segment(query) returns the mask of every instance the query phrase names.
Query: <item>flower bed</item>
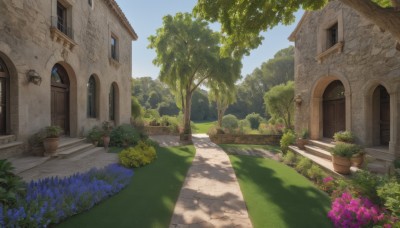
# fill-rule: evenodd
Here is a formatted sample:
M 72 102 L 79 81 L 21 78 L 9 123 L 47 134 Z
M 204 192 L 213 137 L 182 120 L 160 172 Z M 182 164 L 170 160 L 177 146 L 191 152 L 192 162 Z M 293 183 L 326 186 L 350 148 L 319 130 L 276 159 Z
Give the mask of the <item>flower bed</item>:
M 105 199 L 117 193 L 130 183 L 134 171 L 122 167 L 118 165 L 114 164 L 101 169 L 94 169 L 82 174 L 78 173 L 66 178 L 61 178 L 53 177 L 31 182 L 27 184 L 27 188 L 25 196 L 18 196 L 15 205 L 11 207 L 0 204 L 0 227 L 45 227 L 53 223 L 58 223 L 66 218 L 92 208 L 96 204 Z

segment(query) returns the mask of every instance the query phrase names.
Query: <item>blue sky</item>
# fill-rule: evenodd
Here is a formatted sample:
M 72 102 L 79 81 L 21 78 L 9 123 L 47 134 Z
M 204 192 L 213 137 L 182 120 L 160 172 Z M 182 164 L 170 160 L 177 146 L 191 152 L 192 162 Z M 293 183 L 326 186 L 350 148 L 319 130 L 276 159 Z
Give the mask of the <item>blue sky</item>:
M 137 41 L 133 42 L 132 55 L 133 77 L 140 77 L 149 76 L 153 78 L 157 78 L 160 70 L 151 63 L 156 56 L 155 51 L 151 49 L 147 49 L 148 43 L 148 36 L 156 34 L 156 30 L 162 26 L 162 17 L 168 14 L 174 15 L 178 12 L 191 12 L 197 1 L 195 0 L 116 0 L 135 30 L 139 37 Z M 287 39 L 290 34 L 294 29 L 297 23 L 301 18 L 303 11 L 296 13 L 296 22 L 289 26 L 277 26 L 274 29 L 262 34 L 265 38 L 262 45 L 251 52 L 250 56 L 246 56 L 242 62 L 243 64 L 242 75 L 245 76 L 250 73 L 263 62 L 273 57 L 274 54 L 281 49 L 285 48 L 292 44 Z

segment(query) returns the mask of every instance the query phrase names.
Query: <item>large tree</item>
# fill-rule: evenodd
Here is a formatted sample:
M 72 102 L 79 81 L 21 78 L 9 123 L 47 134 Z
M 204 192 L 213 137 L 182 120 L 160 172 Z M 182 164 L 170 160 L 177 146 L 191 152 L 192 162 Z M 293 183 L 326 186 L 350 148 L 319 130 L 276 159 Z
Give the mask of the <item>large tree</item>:
M 240 77 L 241 64 L 240 60 L 229 57 L 220 57 L 220 35 L 209 28 L 207 22 L 197 18 L 193 18 L 191 14 L 185 13 L 178 13 L 174 16 L 168 15 L 163 18 L 163 26 L 157 30 L 156 35 L 149 37 L 150 44 L 149 48 L 155 49 L 157 56 L 153 61 L 155 65 L 161 67 L 159 77 L 161 81 L 166 83 L 172 88 L 179 99 L 178 105 L 182 108 L 184 116 L 184 134 L 191 134 L 190 120 L 191 112 L 191 101 L 194 91 L 201 85 L 209 86 L 213 83 L 217 83 L 234 84 Z
M 217 113 L 217 120 L 218 127 L 222 128 L 222 119 L 228 107 L 235 102 L 236 102 L 236 87 L 230 87 L 223 83 L 218 83 L 220 84 L 214 84 L 210 87 L 209 96 L 210 100 L 214 101 L 216 103 Z
M 328 0 L 292 0 L 288 1 L 278 0 L 273 1 L 267 0 L 199 0 L 194 9 L 194 14 L 208 20 L 214 22 L 218 21 L 221 25 L 221 29 L 225 36 L 223 37 L 224 45 L 224 53 L 234 52 L 235 56 L 239 57 L 260 45 L 263 38 L 260 34 L 261 31 L 266 31 L 281 23 L 286 25 L 293 23 L 295 19 L 294 14 L 301 8 L 308 10 L 315 10 L 320 9 L 327 4 Z M 391 33 L 396 40 L 400 42 L 400 0 L 337 0 L 352 8 L 360 14 L 374 23 L 381 28 Z

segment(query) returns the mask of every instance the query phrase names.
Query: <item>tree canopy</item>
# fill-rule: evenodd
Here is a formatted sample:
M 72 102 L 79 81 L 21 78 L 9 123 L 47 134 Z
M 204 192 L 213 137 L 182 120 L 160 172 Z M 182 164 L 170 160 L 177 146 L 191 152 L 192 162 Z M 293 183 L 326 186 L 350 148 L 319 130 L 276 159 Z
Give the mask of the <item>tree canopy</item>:
M 263 39 L 260 32 L 269 30 L 280 23 L 287 25 L 295 21 L 294 13 L 301 8 L 308 10 L 314 10 L 321 9 L 330 1 L 326 0 L 314 1 L 316 0 L 298 0 L 286 1 L 278 0 L 274 1 L 260 0 L 259 1 L 249 0 L 228 1 L 224 0 L 199 0 L 193 11 L 195 15 L 215 23 L 217 20 L 221 25 L 221 30 L 223 34 L 224 54 L 233 52 L 236 57 L 240 57 L 244 54 L 248 54 L 250 50 L 258 47 L 261 43 Z M 400 26 L 399 1 L 395 0 L 338 0 L 351 7 L 383 29 L 388 31 L 400 42 Z

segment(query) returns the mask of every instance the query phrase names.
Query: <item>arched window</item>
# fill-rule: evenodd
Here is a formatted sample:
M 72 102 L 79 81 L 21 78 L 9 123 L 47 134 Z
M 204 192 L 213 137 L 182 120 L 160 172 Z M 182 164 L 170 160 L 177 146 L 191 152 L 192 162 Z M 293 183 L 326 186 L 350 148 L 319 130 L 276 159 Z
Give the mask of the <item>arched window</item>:
M 112 121 L 116 120 L 115 119 L 116 103 L 116 89 L 114 84 L 112 84 L 110 88 L 109 99 L 109 119 Z
M 94 76 L 92 75 L 89 79 L 87 86 L 88 92 L 88 97 L 87 110 L 87 114 L 89 118 L 96 118 L 96 82 Z

